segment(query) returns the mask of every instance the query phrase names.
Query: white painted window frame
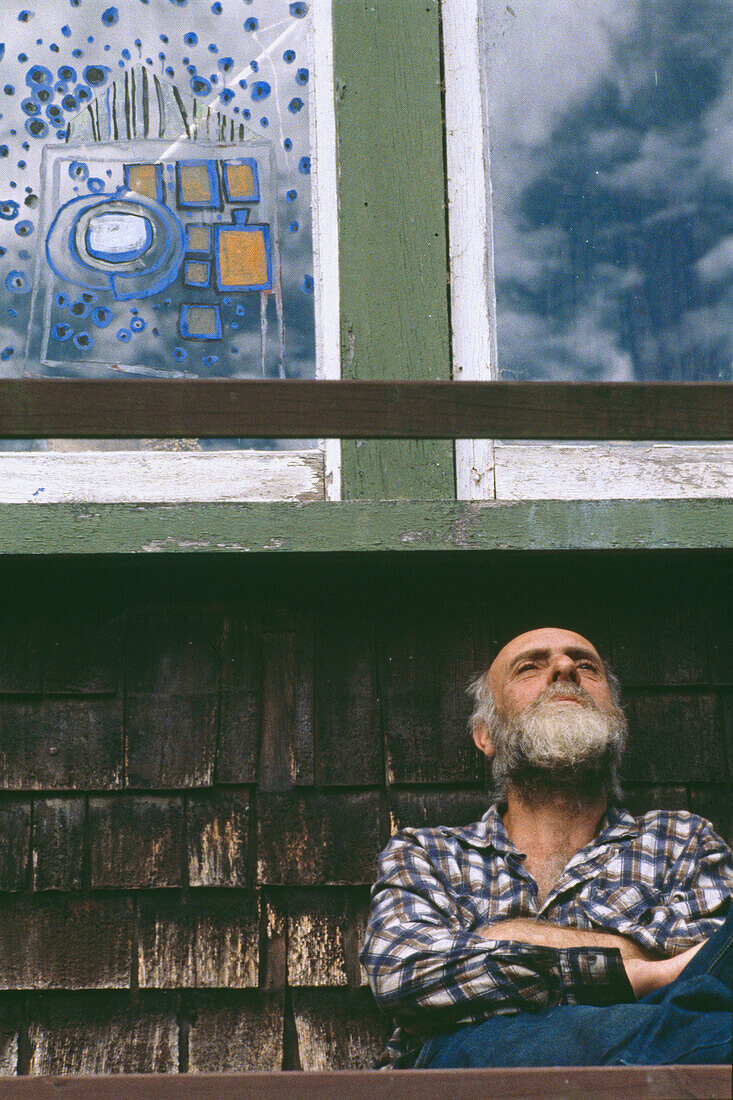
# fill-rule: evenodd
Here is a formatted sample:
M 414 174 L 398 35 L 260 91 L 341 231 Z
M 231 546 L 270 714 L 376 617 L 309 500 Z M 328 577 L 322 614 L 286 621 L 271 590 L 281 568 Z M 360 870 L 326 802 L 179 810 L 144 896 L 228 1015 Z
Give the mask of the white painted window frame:
M 257 450 L 203 451 L 180 449 L 175 441 L 146 450 L 71 450 L 68 442 L 54 441 L 55 449 L 42 451 L 12 451 L 0 453 L 0 503 L 166 503 L 341 499 L 341 440 L 319 440 L 318 449 L 270 451 Z M 332 0 L 314 0 L 311 6 L 313 21 L 310 66 L 313 76 L 313 108 L 311 115 L 314 256 L 316 351 L 316 377 L 327 379 L 340 378 L 337 168 L 332 30 Z
M 492 199 L 490 191 L 487 96 L 480 61 L 479 0 L 441 0 L 444 58 L 453 370 L 455 380 L 489 380 L 497 378 L 496 311 L 493 270 Z M 456 478 L 458 499 L 640 499 L 733 497 L 733 444 L 568 443 L 485 440 L 456 441 Z M 497 9 L 505 7 L 503 0 L 496 0 Z

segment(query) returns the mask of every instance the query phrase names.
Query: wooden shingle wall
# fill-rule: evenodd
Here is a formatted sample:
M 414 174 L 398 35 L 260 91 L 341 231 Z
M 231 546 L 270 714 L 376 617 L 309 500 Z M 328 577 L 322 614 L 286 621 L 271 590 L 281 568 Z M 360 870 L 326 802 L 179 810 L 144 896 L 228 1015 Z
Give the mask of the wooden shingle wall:
M 465 686 L 510 636 L 537 625 L 563 625 L 585 633 L 611 659 L 623 684 L 633 734 L 625 774 L 631 809 L 675 806 L 701 812 L 732 840 L 733 648 L 730 615 L 730 558 L 716 553 L 321 555 L 196 558 L 5 560 L 0 581 L 0 1074 L 151 1072 L 353 1068 L 370 1065 L 388 1030 L 364 986 L 358 954 L 378 852 L 398 824 L 468 823 L 487 807 L 484 770 L 464 729 L 469 707 Z

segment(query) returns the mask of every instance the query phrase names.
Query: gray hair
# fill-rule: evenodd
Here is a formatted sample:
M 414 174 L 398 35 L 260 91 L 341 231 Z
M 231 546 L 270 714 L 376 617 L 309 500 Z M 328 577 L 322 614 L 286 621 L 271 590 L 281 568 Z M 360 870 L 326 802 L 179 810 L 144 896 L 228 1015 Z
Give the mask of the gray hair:
M 510 770 L 505 753 L 499 746 L 512 722 L 498 710 L 489 682 L 488 672 L 483 672 L 467 687 L 467 693 L 473 697 L 474 707 L 469 719 L 469 729 L 473 733 L 479 725 L 485 725 L 497 748 L 497 754 L 492 760 L 493 800 L 505 803 L 510 783 L 509 776 Z M 622 798 L 619 776 L 619 765 L 626 732 L 626 723 L 620 703 L 621 694 L 619 679 L 606 663 L 602 661 L 608 684 L 615 714 L 616 732 L 616 750 L 611 752 L 606 762 L 608 770 L 606 778 L 608 796 L 613 802 L 620 803 Z

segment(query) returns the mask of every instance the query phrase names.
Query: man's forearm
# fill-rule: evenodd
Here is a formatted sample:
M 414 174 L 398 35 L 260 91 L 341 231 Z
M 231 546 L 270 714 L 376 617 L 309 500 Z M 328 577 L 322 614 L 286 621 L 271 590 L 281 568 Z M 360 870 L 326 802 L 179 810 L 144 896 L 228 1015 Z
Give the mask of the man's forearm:
M 616 933 L 601 932 L 558 925 L 545 920 L 530 918 L 516 918 L 487 924 L 479 931 L 482 937 L 494 940 L 519 942 L 533 945 L 559 949 L 579 947 L 618 948 L 624 960 L 631 959 L 653 960 L 662 957 L 648 951 L 634 941 Z

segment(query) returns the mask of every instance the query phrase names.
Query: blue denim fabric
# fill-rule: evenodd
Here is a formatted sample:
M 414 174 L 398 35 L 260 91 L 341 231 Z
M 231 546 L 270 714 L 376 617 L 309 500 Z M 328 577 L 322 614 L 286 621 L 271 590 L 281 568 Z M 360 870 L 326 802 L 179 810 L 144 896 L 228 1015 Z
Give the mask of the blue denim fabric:
M 731 1063 L 731 1036 L 733 1028 L 733 908 L 722 927 L 712 935 L 674 982 L 634 1003 L 605 1007 L 583 1006 L 561 1006 L 510 1016 L 496 1016 L 450 1034 L 435 1035 L 424 1044 L 415 1068 L 605 1065 L 721 1064 Z

